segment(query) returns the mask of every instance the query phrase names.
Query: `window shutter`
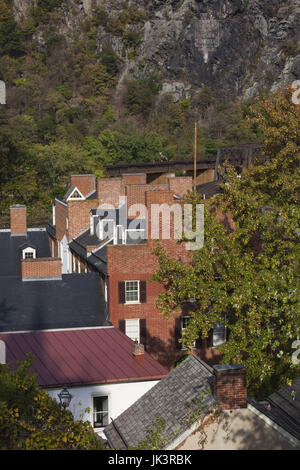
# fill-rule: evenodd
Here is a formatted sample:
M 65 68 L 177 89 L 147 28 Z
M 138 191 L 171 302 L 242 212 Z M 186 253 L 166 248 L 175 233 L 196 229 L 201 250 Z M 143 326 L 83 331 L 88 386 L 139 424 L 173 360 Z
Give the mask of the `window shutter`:
M 118 283 L 119 297 L 119 304 L 124 304 L 125 302 L 125 282 L 123 281 Z
M 146 349 L 147 337 L 146 320 L 147 319 L 140 319 L 140 343 L 143 344 Z
M 140 302 L 142 303 L 146 303 L 147 300 L 146 295 L 146 281 L 140 281 Z
M 208 333 L 208 337 L 206 339 L 207 343 L 207 347 L 209 348 L 213 347 L 213 329 L 211 329 Z
M 119 320 L 119 323 L 118 321 L 120 332 L 121 330 L 124 334 L 125 332 L 125 320 Z
M 176 349 L 182 349 L 182 344 L 178 342 L 181 337 L 182 321 L 182 319 L 181 317 L 177 317 L 176 319 L 175 317 L 175 345 Z
M 201 333 L 200 333 L 198 338 L 197 338 L 195 342 L 195 346 L 197 349 L 201 349 L 203 347 L 203 343 L 201 335 Z

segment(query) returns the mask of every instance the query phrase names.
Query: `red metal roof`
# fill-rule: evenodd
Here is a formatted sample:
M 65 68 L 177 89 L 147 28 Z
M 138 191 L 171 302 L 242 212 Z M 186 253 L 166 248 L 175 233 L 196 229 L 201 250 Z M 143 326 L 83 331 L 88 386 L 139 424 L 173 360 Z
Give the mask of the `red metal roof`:
M 24 361 L 26 353 L 31 352 L 36 358 L 31 371 L 37 373 L 39 386 L 52 387 L 61 386 L 65 384 L 74 386 L 78 385 L 136 381 L 160 379 L 169 372 L 146 352 L 142 358 L 133 356 L 133 341 L 115 327 L 44 331 L 0 334 L 0 339 L 6 343 L 6 362 L 14 365 L 16 360 Z

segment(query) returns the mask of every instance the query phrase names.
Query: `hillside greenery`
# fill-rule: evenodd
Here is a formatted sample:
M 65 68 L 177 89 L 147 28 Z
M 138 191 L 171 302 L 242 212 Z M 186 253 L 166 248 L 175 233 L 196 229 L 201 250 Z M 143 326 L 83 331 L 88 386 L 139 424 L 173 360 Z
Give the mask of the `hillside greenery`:
M 201 159 L 215 154 L 218 146 L 259 141 L 260 136 L 256 127 L 247 121 L 249 105 L 226 101 L 220 102 L 209 87 L 202 88 L 191 98 L 175 102 L 169 94 L 160 95 L 162 77 L 155 73 L 137 80 L 129 79 L 125 80 L 122 93 L 118 93 L 118 83 L 126 57 L 134 58 L 141 27 L 146 19 L 146 12 L 125 3 L 117 17 L 111 17 L 108 11 L 97 9 L 91 18 L 82 16 L 80 22 L 73 28 L 66 29 L 62 20 L 64 2 L 57 0 L 37 1 L 22 22 L 17 23 L 14 18 L 9 0 L 0 0 L 0 79 L 5 81 L 7 88 L 7 104 L 0 107 L 0 214 L 7 214 L 11 203 L 26 203 L 31 216 L 48 217 L 52 198 L 61 196 L 66 189 L 70 173 L 93 172 L 99 177 L 105 176 L 104 165 L 110 163 L 140 161 L 157 161 L 163 156 L 168 159 L 191 159 L 193 155 L 193 131 L 195 118 L 199 121 L 198 154 Z M 98 54 L 96 39 L 99 26 L 122 40 L 123 49 L 120 56 L 108 45 Z

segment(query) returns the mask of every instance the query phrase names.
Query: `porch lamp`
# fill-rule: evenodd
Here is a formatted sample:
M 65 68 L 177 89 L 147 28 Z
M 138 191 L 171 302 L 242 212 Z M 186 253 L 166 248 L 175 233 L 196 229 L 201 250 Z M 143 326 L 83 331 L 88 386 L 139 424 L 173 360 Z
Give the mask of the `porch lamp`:
M 64 386 L 64 387 L 60 393 L 58 395 L 60 402 L 60 403 L 65 410 L 70 404 L 72 397 L 72 396 L 68 390 L 66 386 Z

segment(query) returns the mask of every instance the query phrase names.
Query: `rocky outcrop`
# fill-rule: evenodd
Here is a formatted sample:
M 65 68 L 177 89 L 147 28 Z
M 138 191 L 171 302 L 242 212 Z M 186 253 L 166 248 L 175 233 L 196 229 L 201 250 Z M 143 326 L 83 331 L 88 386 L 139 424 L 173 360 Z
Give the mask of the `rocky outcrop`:
M 125 41 L 123 35 L 104 24 L 97 27 L 97 49 L 99 53 L 109 44 L 122 59 L 120 78 L 122 83 L 126 77 L 136 79 L 144 77 L 154 72 L 160 72 L 163 80 L 162 93 L 168 92 L 174 96 L 174 101 L 191 96 L 204 86 L 209 86 L 220 96 L 249 98 L 257 95 L 262 88 L 275 88 L 300 78 L 300 0 L 270 0 L 266 1 L 254 0 L 130 0 L 126 8 L 132 7 L 145 12 L 143 20 L 127 22 L 124 31 L 136 33 L 138 40 L 132 45 Z M 81 17 L 92 17 L 99 10 L 106 10 L 110 20 L 118 18 L 124 8 L 124 2 L 120 0 L 83 0 L 79 2 L 65 0 L 64 8 L 73 3 L 65 18 L 68 18 L 67 28 L 78 27 L 78 18 L 71 22 L 70 15 Z M 25 11 L 29 0 L 14 0 L 16 16 Z

